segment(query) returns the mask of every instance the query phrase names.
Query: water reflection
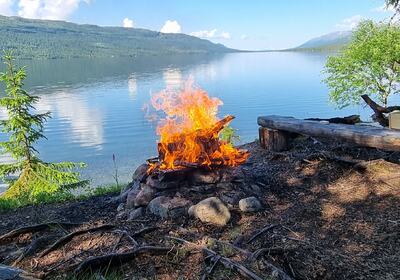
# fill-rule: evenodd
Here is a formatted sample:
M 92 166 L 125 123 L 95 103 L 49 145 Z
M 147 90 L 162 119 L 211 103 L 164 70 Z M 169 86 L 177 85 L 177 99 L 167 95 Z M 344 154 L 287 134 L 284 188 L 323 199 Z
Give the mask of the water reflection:
M 94 147 L 97 149 L 102 149 L 103 139 L 103 113 L 97 108 L 90 108 L 87 103 L 88 102 L 72 92 L 64 91 L 58 91 L 48 95 L 42 96 L 36 106 L 39 112 L 45 112 L 49 111 L 52 113 L 52 117 L 57 119 L 60 123 L 64 122 L 69 124 L 69 128 L 66 134 L 70 137 L 70 141 L 77 143 L 82 147 Z
M 183 83 L 182 74 L 180 70 L 179 69 L 175 69 L 172 68 L 164 70 L 163 74 L 163 78 L 167 89 L 178 89 L 182 87 Z
M 134 99 L 135 99 L 137 92 L 137 80 L 134 74 L 130 74 L 128 78 L 128 89 L 130 96 Z

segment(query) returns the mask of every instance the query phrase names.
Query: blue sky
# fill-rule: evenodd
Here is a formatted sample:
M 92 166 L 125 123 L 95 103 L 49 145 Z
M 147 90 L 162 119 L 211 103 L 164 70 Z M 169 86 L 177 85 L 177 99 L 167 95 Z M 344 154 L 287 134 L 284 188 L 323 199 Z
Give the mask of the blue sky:
M 0 0 L 0 14 L 7 15 L 17 15 L 29 18 L 52 19 L 66 20 L 78 23 L 86 23 L 107 26 L 121 26 L 143 28 L 166 32 L 180 32 L 193 35 L 224 44 L 230 47 L 241 49 L 278 49 L 296 46 L 311 38 L 335 31 L 352 29 L 362 18 L 371 18 L 377 20 L 381 20 L 389 17 L 391 12 L 383 10 L 384 0 L 326 0 L 288 1 L 254 0 L 250 1 L 206 0 L 197 1 L 179 0 L 149 0 L 145 1 L 125 0 Z

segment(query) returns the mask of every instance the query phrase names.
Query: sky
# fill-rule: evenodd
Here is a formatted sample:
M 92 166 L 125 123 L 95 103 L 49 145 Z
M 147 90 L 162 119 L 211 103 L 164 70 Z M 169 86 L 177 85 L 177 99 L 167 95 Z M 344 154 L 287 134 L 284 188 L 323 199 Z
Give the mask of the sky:
M 257 50 L 268 49 L 283 49 L 297 46 L 312 38 L 336 31 L 350 30 L 355 27 L 360 20 L 365 19 L 383 20 L 389 18 L 392 12 L 385 9 L 384 0 L 292 0 L 282 1 L 272 0 L 191 0 L 49 0 L 0 0 L 0 14 L 9 16 L 15 15 L 27 18 L 59 20 L 65 20 L 82 24 L 94 24 L 102 26 L 119 26 L 127 28 L 143 28 L 168 33 L 183 33 L 207 39 L 237 49 Z

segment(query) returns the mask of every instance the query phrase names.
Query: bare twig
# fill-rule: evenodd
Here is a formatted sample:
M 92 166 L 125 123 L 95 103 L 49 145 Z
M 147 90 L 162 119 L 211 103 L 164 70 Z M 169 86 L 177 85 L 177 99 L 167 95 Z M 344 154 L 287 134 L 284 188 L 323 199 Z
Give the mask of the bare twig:
M 120 234 L 120 238 L 115 247 L 114 246 L 114 250 L 115 250 L 121 240 L 122 237 L 126 237 L 132 244 L 135 247 L 139 247 L 139 244 L 127 231 L 123 230 L 115 230 L 114 232 L 118 233 Z
M 248 244 L 250 243 L 260 236 L 266 232 L 273 229 L 278 226 L 280 225 L 276 224 L 272 224 L 270 225 L 269 225 L 263 228 L 249 238 L 249 240 L 245 243 Z
M 202 275 L 201 280 L 206 280 L 211 274 L 219 261 L 220 261 L 221 257 L 222 256 L 215 256 L 217 257 L 213 257 L 211 261 L 212 261 L 212 265 L 208 268 L 206 270 L 204 274 Z

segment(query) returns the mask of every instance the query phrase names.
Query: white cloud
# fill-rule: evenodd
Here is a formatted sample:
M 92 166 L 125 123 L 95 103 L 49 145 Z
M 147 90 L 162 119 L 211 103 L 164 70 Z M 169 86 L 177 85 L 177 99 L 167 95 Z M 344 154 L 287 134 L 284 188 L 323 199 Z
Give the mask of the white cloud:
M 249 38 L 247 34 L 242 34 L 240 37 L 241 40 L 247 40 Z
M 27 18 L 33 18 L 55 20 L 64 20 L 68 18 L 74 11 L 78 9 L 80 3 L 84 2 L 89 5 L 90 0 L 19 0 L 18 5 L 19 8 L 18 13 L 19 16 Z
M 216 29 L 213 29 L 209 30 L 204 30 L 192 32 L 191 31 L 190 35 L 195 36 L 200 38 L 211 39 L 230 39 L 231 37 L 230 33 L 228 32 L 224 32 L 218 33 L 218 30 Z
M 218 29 L 213 29 L 211 30 L 205 30 L 197 31 L 190 33 L 190 35 L 195 36 L 201 38 L 214 38 L 216 34 L 217 30 Z
M 133 20 L 129 19 L 130 18 L 125 18 L 123 21 L 123 27 L 128 28 L 132 28 L 134 27 L 134 23 Z
M 343 20 L 338 24 L 335 27 L 341 30 L 351 30 L 357 27 L 359 23 L 363 20 L 363 17 L 360 15 L 357 15 L 350 17 Z
M 230 33 L 228 32 L 222 32 L 221 34 L 221 38 L 224 39 L 230 39 L 231 37 Z
M 13 4 L 14 0 L 0 0 L 0 15 L 3 15 L 8 16 L 13 15 L 12 9 L 11 8 Z
M 165 33 L 181 33 L 181 27 L 179 23 L 175 20 L 167 20 L 161 29 L 160 32 Z

